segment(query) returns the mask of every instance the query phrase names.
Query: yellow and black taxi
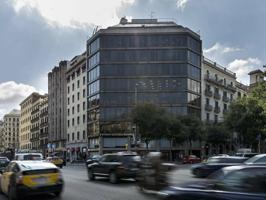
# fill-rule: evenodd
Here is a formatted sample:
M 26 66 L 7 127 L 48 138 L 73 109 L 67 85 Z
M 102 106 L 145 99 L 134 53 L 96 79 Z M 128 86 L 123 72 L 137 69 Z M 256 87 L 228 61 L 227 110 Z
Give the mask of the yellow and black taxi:
M 64 163 L 63 159 L 59 158 L 61 157 L 54 156 L 52 157 L 47 157 L 46 161 L 50 162 L 51 163 L 52 163 L 58 167 L 63 168 Z
M 8 196 L 8 199 L 16 200 L 23 199 L 27 196 L 42 194 L 48 194 L 50 193 L 56 196 L 60 196 L 63 190 L 63 186 L 64 184 L 62 176 L 60 170 L 53 164 L 48 162 L 42 161 L 11 161 L 4 171 L 0 174 L 0 191 Z

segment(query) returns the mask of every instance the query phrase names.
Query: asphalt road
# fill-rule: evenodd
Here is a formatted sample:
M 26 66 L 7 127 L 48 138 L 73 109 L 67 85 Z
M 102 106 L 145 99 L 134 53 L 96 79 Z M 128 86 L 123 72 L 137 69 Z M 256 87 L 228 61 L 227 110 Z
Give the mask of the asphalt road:
M 108 182 L 108 179 L 103 178 L 99 178 L 92 182 L 88 181 L 86 170 L 84 166 L 66 166 L 62 171 L 65 182 L 65 186 L 64 191 L 60 199 L 63 200 L 119 200 L 117 199 L 126 200 L 147 200 L 156 199 L 156 197 L 152 195 L 146 195 L 139 192 L 134 180 L 123 180 L 117 184 L 112 184 Z M 170 175 L 170 181 L 174 184 L 190 181 L 194 179 L 191 175 L 189 171 L 189 166 L 183 166 Z M 46 195 L 44 196 L 39 196 L 28 198 L 28 200 L 53 200 L 57 199 L 50 195 Z M 0 195 L 0 200 L 7 200 L 6 196 Z

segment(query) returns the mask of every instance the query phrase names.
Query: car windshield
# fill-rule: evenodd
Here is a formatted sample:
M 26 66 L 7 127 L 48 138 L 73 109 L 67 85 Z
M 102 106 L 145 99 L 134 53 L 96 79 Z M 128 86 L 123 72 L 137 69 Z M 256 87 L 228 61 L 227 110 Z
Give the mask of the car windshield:
M 28 155 L 24 155 L 24 160 L 41 160 L 42 159 L 40 155 L 36 154 L 30 154 Z
M 244 163 L 249 164 L 249 163 L 253 163 L 260 158 L 262 157 L 259 156 L 256 156 L 252 157 L 245 161 Z

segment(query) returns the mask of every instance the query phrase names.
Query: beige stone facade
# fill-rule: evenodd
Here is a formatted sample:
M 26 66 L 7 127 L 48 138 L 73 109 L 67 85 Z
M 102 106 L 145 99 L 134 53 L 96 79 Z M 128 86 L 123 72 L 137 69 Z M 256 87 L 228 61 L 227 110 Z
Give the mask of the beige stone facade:
M 6 149 L 8 148 L 17 150 L 18 148 L 19 150 L 19 135 L 20 117 L 20 111 L 18 110 L 12 110 L 11 112 L 5 115 L 4 116 L 4 145 Z
M 70 160 L 82 159 L 87 150 L 87 119 L 86 115 L 87 111 L 87 82 L 86 59 L 86 52 L 81 55 L 77 56 L 72 59 L 68 67 L 66 75 L 67 81 L 67 144 L 66 146 L 68 150 L 69 154 Z
M 203 58 L 202 71 L 202 119 L 203 121 L 214 122 L 220 122 L 224 120 L 224 115 L 227 111 L 231 102 L 237 98 L 238 92 L 242 94 L 239 96 L 243 96 L 247 93 L 246 88 L 248 87 L 236 81 L 236 74 L 222 66 L 206 58 Z
M 37 129 L 37 127 L 35 131 L 35 127 L 38 126 L 39 121 L 37 120 L 38 118 L 38 103 L 35 103 L 41 98 L 44 96 L 37 93 L 32 93 L 31 95 L 27 97 L 24 101 L 21 102 L 20 107 L 21 105 L 20 125 L 20 132 L 19 136 L 20 140 L 20 150 L 23 151 L 29 151 L 33 149 L 33 146 L 35 149 L 35 139 L 32 137 L 38 136 Z

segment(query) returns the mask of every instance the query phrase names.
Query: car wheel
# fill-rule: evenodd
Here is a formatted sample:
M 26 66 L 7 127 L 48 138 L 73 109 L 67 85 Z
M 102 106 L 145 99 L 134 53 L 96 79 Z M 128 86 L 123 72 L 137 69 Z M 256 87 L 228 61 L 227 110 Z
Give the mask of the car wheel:
M 56 191 L 58 192 L 54 192 L 54 194 L 56 197 L 60 197 L 62 193 L 62 191 Z
M 95 180 L 95 175 L 94 175 L 92 170 L 90 169 L 88 169 L 88 178 L 90 181 Z
M 109 178 L 110 182 L 114 184 L 116 184 L 118 181 L 117 175 L 113 170 L 111 173 L 110 171 Z

